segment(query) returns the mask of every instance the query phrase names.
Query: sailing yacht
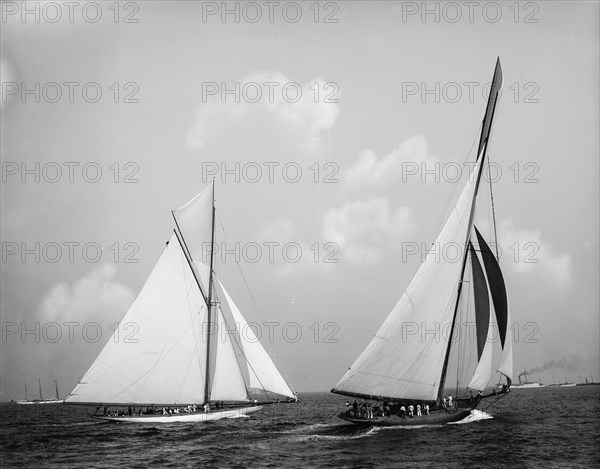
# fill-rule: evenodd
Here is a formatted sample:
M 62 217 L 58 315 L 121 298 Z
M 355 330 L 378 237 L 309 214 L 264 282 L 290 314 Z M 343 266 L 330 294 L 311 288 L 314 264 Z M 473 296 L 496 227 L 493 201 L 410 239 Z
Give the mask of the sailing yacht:
M 15 400 L 16 404 L 24 405 L 39 404 L 57 404 L 65 402 L 59 398 L 59 392 L 58 387 L 56 379 L 55 382 L 56 398 L 52 397 L 50 398 L 44 399 L 42 393 L 41 381 L 42 380 L 38 379 L 39 391 L 39 399 L 29 400 L 27 390 L 27 386 L 25 383 L 25 400 Z
M 206 421 L 242 417 L 260 410 L 262 404 L 277 402 L 293 402 L 298 399 L 263 347 L 214 270 L 215 221 L 214 182 L 189 202 L 172 212 L 175 228 L 161 255 L 141 290 L 122 321 L 136 324 L 138 332 L 132 344 L 118 338 L 117 330 L 65 401 L 69 404 L 87 404 L 105 408 L 97 417 L 108 421 L 153 423 Z M 116 406 L 121 411 L 109 412 L 110 406 Z
M 508 331 L 510 324 L 509 307 L 505 284 L 497 259 L 487 242 L 474 224 L 474 218 L 482 173 L 486 159 L 493 117 L 502 83 L 501 63 L 498 57 L 480 135 L 476 161 L 469 179 L 435 242 L 434 246 L 463 246 L 460 261 L 429 253 L 394 308 L 368 345 L 335 386 L 331 392 L 361 399 L 382 401 L 384 409 L 392 409 L 369 419 L 349 409 L 338 416 L 344 420 L 361 425 L 398 426 L 448 423 L 465 419 L 483 398 L 501 398 L 508 392 L 512 381 L 512 345 Z M 455 398 L 446 400 L 445 388 L 452 350 L 460 350 L 458 346 L 468 340 L 468 335 L 455 332 L 460 325 L 457 321 L 459 311 L 469 306 L 474 310 L 476 345 L 474 353 L 477 359 L 470 374 L 466 392 L 456 398 L 459 386 L 454 392 Z M 501 356 L 498 370 L 502 379 L 506 380 L 500 391 L 482 395 L 491 379 L 493 334 L 499 331 Z M 433 409 L 418 417 L 401 418 L 393 409 L 417 405 Z M 420 333 L 406 334 L 405 324 L 419 325 Z M 449 334 L 421 333 L 435 330 L 450 325 Z M 458 371 L 464 371 L 464 366 L 460 363 L 455 365 L 458 383 Z M 497 330 L 493 331 L 494 316 Z
M 576 386 L 576 383 L 571 382 L 567 379 L 566 372 L 564 372 L 564 376 L 565 380 L 564 382 L 559 384 L 559 387 L 572 387 Z

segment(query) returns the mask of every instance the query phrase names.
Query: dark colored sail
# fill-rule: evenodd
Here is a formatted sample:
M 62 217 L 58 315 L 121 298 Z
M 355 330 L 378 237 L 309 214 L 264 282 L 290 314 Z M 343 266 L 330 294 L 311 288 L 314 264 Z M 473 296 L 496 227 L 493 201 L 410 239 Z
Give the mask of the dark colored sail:
M 495 257 L 490 248 L 476 227 L 474 227 L 477 237 L 484 264 L 485 270 L 489 284 L 493 303 L 496 314 L 496 318 L 500 334 L 502 348 L 504 348 L 506 338 L 508 323 L 508 302 L 505 284 L 500 267 Z
M 486 145 L 490 134 L 493 116 L 497 100 L 498 94 L 502 86 L 503 79 L 501 65 L 498 57 L 489 94 L 486 110 L 483 121 L 477 155 L 479 156 L 484 145 Z
M 488 333 L 490 317 L 490 303 L 486 278 L 483 270 L 479 261 L 475 250 L 471 242 L 469 242 L 469 249 L 470 253 L 473 277 L 475 310 L 477 347 L 478 355 L 478 360 L 480 359 L 484 349 Z

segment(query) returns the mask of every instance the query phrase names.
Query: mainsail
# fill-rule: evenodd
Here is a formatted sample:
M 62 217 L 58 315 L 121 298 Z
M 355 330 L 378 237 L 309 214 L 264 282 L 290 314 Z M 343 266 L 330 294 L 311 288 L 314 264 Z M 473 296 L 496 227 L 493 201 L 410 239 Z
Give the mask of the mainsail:
M 248 325 L 241 313 L 220 282 L 216 280 L 220 288 L 213 288 L 215 274 L 211 268 L 212 246 L 204 243 L 214 243 L 213 188 L 209 187 L 188 203 L 173 212 L 177 226 L 153 270 L 122 321 L 135 326 L 136 332 L 131 341 L 118 336 L 118 328 L 86 373 L 65 401 L 71 403 L 134 405 L 167 405 L 200 404 L 211 401 L 248 401 L 250 388 L 257 387 L 264 393 L 269 392 L 291 398 L 296 397 L 252 332 L 241 339 L 235 335 L 235 323 Z
M 496 260 L 477 231 L 478 244 L 487 248 L 481 262 L 470 241 L 475 237 L 473 225 L 478 189 L 487 150 L 495 106 L 503 82 L 499 59 L 496 66 L 481 133 L 476 162 L 467 183 L 430 251 L 398 302 L 367 347 L 332 390 L 332 392 L 359 397 L 389 400 L 400 399 L 424 401 L 440 401 L 443 392 L 453 340 L 453 335 L 470 251 L 472 260 L 470 268 L 475 284 L 477 327 L 478 365 L 471 383 L 474 389 L 484 389 L 490 379 L 492 340 L 490 323 L 494 315 L 490 312 L 493 306 L 499 324 L 504 328 L 502 332 L 503 360 L 499 371 L 506 376 L 509 386 L 512 373 L 512 351 L 510 341 L 505 339 L 508 322 L 508 305 L 504 283 Z M 439 256 L 440 247 L 448 254 L 454 246 L 457 256 Z
M 448 346 L 448 333 L 451 326 L 460 277 L 462 244 L 468 231 L 469 215 L 477 178 L 471 176 L 449 218 L 433 246 L 444 247 L 455 246 L 458 251 L 457 257 L 439 256 L 432 249 L 404 293 L 369 345 L 332 391 L 344 394 L 350 393 L 389 399 L 398 398 L 435 401 L 440 383 L 445 352 Z M 473 174 L 477 174 L 480 163 L 476 163 Z
M 67 398 L 66 402 L 129 404 L 183 404 L 199 402 L 199 391 L 204 385 L 204 366 L 206 350 L 201 345 L 207 309 L 193 276 L 189 269 L 181 246 L 173 234 L 141 291 L 122 320 L 121 324 L 134 324 L 137 331 L 130 340 L 117 335 L 118 328 L 87 372 Z

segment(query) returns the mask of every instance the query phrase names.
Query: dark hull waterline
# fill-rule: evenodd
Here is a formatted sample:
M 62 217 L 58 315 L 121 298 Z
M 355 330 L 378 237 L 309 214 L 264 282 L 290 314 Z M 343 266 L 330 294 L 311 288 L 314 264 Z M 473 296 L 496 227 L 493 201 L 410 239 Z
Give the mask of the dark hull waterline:
M 375 417 L 370 419 L 349 417 L 345 412 L 338 415 L 339 418 L 357 425 L 366 426 L 380 426 L 384 427 L 401 426 L 437 425 L 460 421 L 470 415 L 471 409 L 452 412 L 444 410 L 434 411 L 427 415 L 408 417 L 403 418 L 399 416 L 395 415 L 387 417 Z

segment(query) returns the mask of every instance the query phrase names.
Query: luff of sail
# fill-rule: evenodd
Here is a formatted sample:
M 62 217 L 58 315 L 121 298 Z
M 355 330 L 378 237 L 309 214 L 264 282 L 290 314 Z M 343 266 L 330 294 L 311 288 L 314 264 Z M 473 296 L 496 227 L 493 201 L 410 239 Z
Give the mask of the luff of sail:
M 82 379 L 66 399 L 67 403 L 144 404 L 186 404 L 203 402 L 205 348 L 199 345 L 202 341 L 207 309 L 203 298 L 190 269 L 181 246 L 174 233 L 146 282 L 123 319 L 122 324 L 135 324 L 137 332 L 131 342 L 117 335 L 118 328 Z
M 371 397 L 395 399 L 436 400 L 442 372 L 445 352 L 448 346 L 447 334 L 433 333 L 452 326 L 453 316 L 462 268 L 460 260 L 464 254 L 464 243 L 470 228 L 470 214 L 482 158 L 479 158 L 457 203 L 435 242 L 435 246 L 446 248 L 454 245 L 459 253 L 456 259 L 451 259 L 446 256 L 436 256 L 436 252 L 430 252 L 399 301 L 368 346 L 334 388 L 333 392 Z

